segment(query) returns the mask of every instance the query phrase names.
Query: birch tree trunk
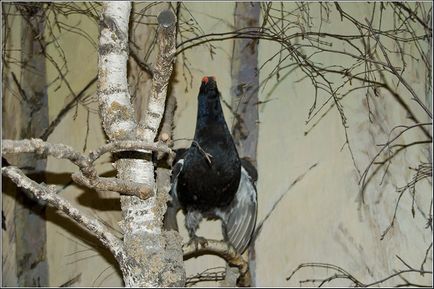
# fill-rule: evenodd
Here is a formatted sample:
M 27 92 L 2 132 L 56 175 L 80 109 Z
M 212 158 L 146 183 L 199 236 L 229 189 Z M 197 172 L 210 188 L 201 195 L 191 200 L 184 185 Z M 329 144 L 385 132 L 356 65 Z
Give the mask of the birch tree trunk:
M 127 82 L 128 32 L 128 22 L 131 6 L 130 2 L 105 2 L 103 6 L 103 11 L 101 24 L 99 60 L 99 80 L 98 95 L 100 106 L 100 112 L 104 128 L 110 141 L 139 139 L 150 142 L 154 141 L 163 114 L 168 81 L 172 71 L 172 65 L 175 49 L 175 17 L 171 11 L 163 11 L 158 18 L 160 24 L 158 33 L 160 49 L 155 67 L 151 95 L 148 101 L 148 108 L 143 122 L 138 127 L 132 107 Z M 166 209 L 167 193 L 157 192 L 154 177 L 154 171 L 151 152 L 144 151 L 121 154 L 114 165 L 118 173 L 118 178 L 144 184 L 153 190 L 152 196 L 145 200 L 132 196 L 121 196 L 121 206 L 123 219 L 120 224 L 124 234 L 123 241 L 124 253 L 118 259 L 126 287 L 182 286 L 185 282 L 185 274 L 182 257 L 181 238 L 176 232 L 163 232 L 162 227 L 162 220 Z
M 15 82 L 21 97 L 19 103 L 12 104 L 17 101 L 10 94 L 6 94 L 4 100 L 3 121 L 9 125 L 3 126 L 3 138 L 19 139 L 35 137 L 41 134 L 48 125 L 48 100 L 46 82 L 46 73 L 45 58 L 43 53 L 45 17 L 42 3 L 29 6 L 19 7 L 23 16 L 21 27 L 21 58 L 22 66 L 20 79 Z M 16 262 L 17 286 L 48 286 L 48 266 L 46 258 L 46 238 L 45 207 L 40 205 L 37 201 L 26 196 L 24 191 L 17 188 L 14 215 L 6 215 L 7 226 L 15 231 L 15 241 L 16 247 L 15 254 Z M 22 154 L 15 157 L 8 158 L 9 162 L 19 167 L 25 167 L 26 174 L 31 175 L 33 179 L 43 183 L 45 178 L 44 173 L 46 166 L 46 159 L 42 159 L 33 154 Z M 10 99 L 6 99 L 9 95 Z
M 259 84 L 258 61 L 258 39 L 235 39 L 234 43 L 231 66 L 231 76 L 232 80 L 231 97 L 231 105 L 234 116 L 234 120 L 232 132 L 239 154 L 241 158 L 247 158 L 256 168 L 257 164 L 256 160 L 258 136 L 258 92 Z M 256 2 L 237 2 L 235 6 L 234 21 L 236 30 L 252 27 L 259 27 L 260 3 Z M 255 261 L 254 240 L 249 248 L 249 269 L 251 276 L 252 286 L 255 286 Z

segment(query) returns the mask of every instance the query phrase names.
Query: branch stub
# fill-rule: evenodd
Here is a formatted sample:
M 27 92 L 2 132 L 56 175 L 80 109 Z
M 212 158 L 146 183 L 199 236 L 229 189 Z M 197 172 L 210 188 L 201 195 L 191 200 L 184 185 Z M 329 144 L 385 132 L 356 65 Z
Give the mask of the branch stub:
M 159 14 L 157 18 L 159 24 L 165 28 L 167 28 L 175 24 L 175 16 L 171 10 L 166 9 Z

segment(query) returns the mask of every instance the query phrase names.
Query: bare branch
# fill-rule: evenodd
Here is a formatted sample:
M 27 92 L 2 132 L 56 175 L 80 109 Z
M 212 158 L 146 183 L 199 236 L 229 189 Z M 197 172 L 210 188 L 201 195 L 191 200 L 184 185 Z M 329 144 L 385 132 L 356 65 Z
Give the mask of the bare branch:
M 80 92 L 67 104 L 61 110 L 54 119 L 39 137 L 43 140 L 47 140 L 49 136 L 64 117 L 86 94 L 86 93 L 91 86 L 97 81 L 97 77 L 94 77 L 94 78 L 90 80 Z
M 89 159 L 84 155 L 76 151 L 72 147 L 62 144 L 56 144 L 46 143 L 40 139 L 10 140 L 6 139 L 2 141 L 2 153 L 5 154 L 31 153 L 35 153 L 42 156 L 47 156 L 49 155 L 59 159 L 67 159 L 76 165 L 83 171 L 90 175 L 96 175 L 96 172 L 91 163 Z
M 406 6 L 402 3 L 398 2 L 393 2 L 393 4 L 401 8 L 407 12 L 410 15 L 416 19 L 419 23 L 420 24 L 427 30 L 432 34 L 432 27 L 430 27 L 412 10 Z
M 176 18 L 172 11 L 166 10 L 161 12 L 158 18 L 159 23 L 158 42 L 159 51 L 154 71 L 150 98 L 149 98 L 147 114 L 140 124 L 137 133 L 138 138 L 147 141 L 152 141 L 155 139 L 164 111 L 168 84 L 173 68 L 173 63 L 175 58 L 176 30 Z
M 16 86 L 17 86 L 19 93 L 21 96 L 21 97 L 24 101 L 28 101 L 28 98 L 24 90 L 21 86 L 20 82 L 18 81 L 16 76 L 14 72 L 11 72 L 11 74 Z
M 120 193 L 137 196 L 143 199 L 149 198 L 152 194 L 152 188 L 142 183 L 138 183 L 115 178 L 105 178 L 99 177 L 93 162 L 103 154 L 109 152 L 116 152 L 130 150 L 142 150 L 144 149 L 168 153 L 173 157 L 173 152 L 163 143 L 148 144 L 140 141 L 120 141 L 107 144 L 92 152 L 87 156 L 74 150 L 69 146 L 62 144 L 55 144 L 47 143 L 39 139 L 33 139 L 29 140 L 3 140 L 2 149 L 2 154 L 10 153 L 14 154 L 23 153 L 35 153 L 44 156 L 52 156 L 59 159 L 67 159 L 79 167 L 82 173 L 76 173 L 72 175 L 73 180 L 77 183 L 96 190 L 114 191 Z
M 413 97 L 413 101 L 414 99 L 425 111 L 432 120 L 432 114 L 431 112 L 419 98 L 414 90 L 396 69 L 391 63 L 389 58 L 386 52 L 384 47 L 380 41 L 379 37 L 373 30 L 370 23 L 366 17 L 365 20 L 371 33 L 372 33 L 378 44 L 388 64 L 388 66 L 387 67 L 391 69 L 393 73 L 405 87 L 406 87 Z
M 174 121 L 174 116 L 177 105 L 177 101 L 175 95 L 172 94 L 167 97 L 165 109 L 159 137 L 160 140 L 170 145 L 172 142 L 172 133 Z
M 297 272 L 304 268 L 322 268 L 335 273 L 329 277 L 325 278 L 311 279 L 306 279 L 299 282 L 302 283 L 319 283 L 318 287 L 322 287 L 326 283 L 328 283 L 336 279 L 346 279 L 350 280 L 355 287 L 370 287 L 378 285 L 383 283 L 390 279 L 398 276 L 403 277 L 400 275 L 407 273 L 432 274 L 432 271 L 427 271 L 415 269 L 410 267 L 409 269 L 401 270 L 389 275 L 388 276 L 370 283 L 364 283 L 359 280 L 351 274 L 341 267 L 332 264 L 324 263 L 301 263 L 285 280 L 290 280 Z
M 80 173 L 75 173 L 70 177 L 77 183 L 85 186 L 92 189 L 103 191 L 112 191 L 124 194 L 136 196 L 142 199 L 146 199 L 150 197 L 153 193 L 153 189 L 142 183 L 136 183 L 134 182 L 116 178 L 107 178 L 99 177 L 89 178 Z
M 89 153 L 89 157 L 92 162 L 99 158 L 102 155 L 108 152 L 115 152 L 131 150 L 149 150 L 156 151 L 169 154 L 173 156 L 174 154 L 172 150 L 165 144 L 161 142 L 156 142 L 151 144 L 141 141 L 115 141 L 102 146 L 95 150 Z
M 415 215 L 415 210 L 416 184 L 422 180 L 432 178 L 432 163 L 426 163 L 422 162 L 415 170 L 416 172 L 411 181 L 404 186 L 396 189 L 398 194 L 399 192 L 399 196 L 396 201 L 394 214 L 391 222 L 387 229 L 383 232 L 381 240 L 387 232 L 393 225 L 394 221 L 396 217 L 398 206 L 401 198 L 404 193 L 408 190 L 411 195 L 412 199 L 412 205 L 411 210 L 413 218 Z M 372 178 L 382 166 L 386 165 L 381 182 L 382 182 L 387 172 L 393 158 L 406 149 L 413 145 L 428 144 L 432 142 L 431 140 L 425 140 L 423 141 L 417 141 L 407 144 L 394 144 L 389 146 L 387 158 L 383 161 L 374 162 L 374 164 L 379 165 L 376 169 L 372 174 L 370 178 Z M 418 207 L 419 210 L 423 216 L 425 218 L 429 220 L 421 209 Z M 398 146 L 398 149 L 394 151 L 392 149 Z
M 105 3 L 101 17 L 101 30 L 99 40 L 98 83 L 98 98 L 100 109 L 100 115 L 103 122 L 104 130 L 111 141 L 116 140 L 134 139 L 134 133 L 136 126 L 135 116 L 128 89 L 127 77 L 128 43 L 128 22 L 131 6 L 131 2 L 124 2 L 113 5 Z
M 432 123 L 419 123 L 414 125 L 408 126 L 397 126 L 390 132 L 388 141 L 386 142 L 374 157 L 373 157 L 361 176 L 359 183 L 361 186 L 360 191 L 362 202 L 364 199 L 364 191 L 366 187 L 369 180 L 370 179 L 367 179 L 369 171 L 374 164 L 378 157 L 389 147 L 403 134 L 411 129 L 423 126 L 432 126 Z M 399 132 L 396 136 L 391 139 L 390 140 L 390 135 L 395 128 L 403 128 L 403 130 Z
M 184 260 L 187 260 L 193 257 L 209 254 L 218 256 L 222 258 L 231 266 L 239 268 L 240 276 L 238 282 L 240 286 L 249 286 L 251 282 L 250 277 L 249 271 L 248 262 L 244 260 L 242 256 L 238 254 L 234 248 L 231 245 L 224 241 L 212 240 L 208 239 L 196 249 L 194 242 L 187 244 L 183 246 Z
M 110 230 L 97 220 L 89 217 L 82 213 L 69 202 L 58 195 L 55 190 L 54 186 L 49 186 L 37 183 L 29 178 L 19 169 L 12 166 L 2 167 L 2 174 L 8 177 L 18 186 L 31 193 L 39 200 L 45 201 L 53 207 L 64 213 L 71 218 L 81 226 L 96 236 L 102 243 L 106 247 L 111 251 L 116 258 L 120 258 L 123 253 L 123 248 L 119 238 L 110 232 Z
M 423 271 L 424 271 L 424 266 L 428 258 L 429 254 L 430 250 L 431 251 L 433 244 L 433 242 L 431 242 L 431 243 L 427 249 L 425 253 L 425 256 L 420 267 L 420 270 Z
M 186 282 L 186 286 L 189 287 L 201 282 L 205 282 L 214 281 L 214 282 L 221 281 L 225 279 L 225 267 L 217 267 L 213 268 L 209 268 L 193 276 L 187 278 Z
M 257 239 L 262 230 L 262 228 L 264 224 L 268 219 L 274 211 L 277 206 L 284 197 L 293 187 L 295 185 L 301 181 L 309 171 L 310 171 L 318 165 L 318 163 L 316 163 L 311 166 L 302 174 L 297 177 L 288 187 L 284 192 L 280 194 L 279 198 L 275 201 L 272 207 L 265 216 L 256 226 L 252 239 L 255 240 Z

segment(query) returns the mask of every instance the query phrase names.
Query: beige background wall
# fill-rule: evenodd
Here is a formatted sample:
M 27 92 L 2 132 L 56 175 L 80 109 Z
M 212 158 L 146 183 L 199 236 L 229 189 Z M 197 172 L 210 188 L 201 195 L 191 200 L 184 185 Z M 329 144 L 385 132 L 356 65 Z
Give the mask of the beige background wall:
M 348 120 L 348 136 L 355 160 L 354 164 L 347 147 L 341 149 L 345 142 L 345 133 L 335 107 L 314 127 L 305 124 L 313 99 L 314 89 L 308 79 L 297 81 L 304 76 L 299 70 L 281 81 L 270 97 L 272 101 L 259 105 L 260 137 L 258 147 L 258 182 L 259 222 L 264 218 L 281 195 L 285 195 L 265 224 L 256 244 L 256 281 L 258 286 L 299 286 L 298 280 L 330 276 L 330 271 L 306 268 L 289 281 L 284 280 L 301 262 L 325 262 L 342 266 L 362 281 L 370 282 L 381 278 L 404 266 L 395 255 L 418 268 L 432 239 L 431 231 L 424 228 L 426 223 L 418 209 L 427 212 L 430 206 L 432 185 L 426 181 L 419 183 L 417 189 L 415 218 L 411 216 L 411 198 L 409 194 L 404 195 L 399 206 L 395 225 L 382 242 L 380 236 L 392 218 L 397 195 L 396 188 L 405 185 L 412 177 L 410 167 L 428 159 L 426 147 L 416 146 L 395 158 L 383 182 L 379 173 L 366 191 L 365 205 L 358 206 L 359 177 L 356 166 L 362 173 L 379 148 L 375 145 L 386 141 L 388 132 L 397 124 L 410 124 L 405 114 L 389 94 L 383 92 L 369 104 L 374 108 L 374 123 L 369 122 L 365 91 L 357 90 L 342 101 Z M 121 279 L 110 264 L 112 259 L 100 255 L 100 251 L 76 237 L 77 227 L 50 208 L 47 215 L 48 251 L 50 285 L 57 286 L 80 274 L 80 280 L 73 286 L 122 286 Z M 175 120 L 175 138 L 192 138 L 194 131 L 198 89 L 202 75 L 216 75 L 222 97 L 230 103 L 230 64 L 233 41 L 214 42 L 217 47 L 212 58 L 207 47 L 200 47 L 186 51 L 187 64 L 193 74 L 192 87 L 183 79 L 183 65 L 178 65 L 174 93 L 178 102 Z M 96 73 L 97 51 L 88 43 L 64 33 L 59 40 L 67 56 L 70 71 L 68 77 L 75 92 L 79 91 Z M 90 214 L 95 214 L 115 226 L 120 217 L 116 195 L 94 196 L 98 194 L 70 185 L 61 194 Z M 234 3 L 185 3 L 205 33 L 230 30 L 233 20 Z M 69 113 L 49 139 L 50 142 L 63 142 L 79 150 L 83 148 L 86 133 L 87 111 L 81 105 Z M 87 151 L 94 149 L 105 141 L 96 109 L 98 104 L 93 103 L 88 122 L 89 128 Z M 425 99 L 423 66 L 410 60 L 405 75 L 421 97 Z M 48 159 L 49 182 L 59 182 L 59 175 L 77 171 L 77 168 L 64 161 Z M 188 275 L 216 266 L 222 266 L 224 262 L 214 257 L 202 257 L 186 262 Z M 64 96 L 69 95 L 64 86 L 55 92 L 52 85 L 49 90 L 50 102 L 50 118 L 54 117 L 66 102 Z M 353 32 L 351 27 L 342 25 L 337 15 L 331 15 L 329 23 L 323 23 L 323 31 L 338 31 L 343 34 Z M 349 3 L 342 6 L 350 12 L 361 17 L 373 11 L 370 3 Z M 264 41 L 259 44 L 260 64 L 272 56 L 281 46 Z M 221 237 L 219 222 L 201 224 L 199 236 Z M 98 31 L 94 24 L 77 16 L 70 16 L 67 21 L 84 27 L 96 40 Z M 345 57 L 330 55 L 319 60 L 326 64 L 345 63 Z M 265 100 L 277 81 L 274 77 L 259 94 L 260 100 Z M 269 63 L 260 73 L 261 80 L 268 76 L 275 64 Z M 112 170 L 107 156 L 101 163 L 100 173 Z M 407 102 L 422 120 L 425 116 L 414 102 Z M 431 276 L 417 276 L 415 281 L 427 283 Z M 305 173 L 304 177 L 288 191 L 290 184 Z M 188 141 L 177 141 L 175 147 L 188 146 Z M 230 112 L 224 107 L 226 121 L 231 122 Z M 3 198 L 4 205 L 13 206 L 13 201 Z M 349 281 L 338 281 L 331 284 L 345 286 Z M 384 18 L 385 25 L 391 25 L 391 18 Z M 323 101 L 328 97 L 321 93 L 318 101 Z M 55 75 L 53 68 L 49 66 L 48 75 Z M 402 139 L 410 143 L 411 133 Z M 157 5 L 153 11 L 161 9 L 163 5 Z M 184 222 L 180 212 L 178 222 Z M 432 251 L 427 262 L 432 263 Z M 182 227 L 183 236 L 188 236 Z M 295 3 L 284 3 L 289 7 Z

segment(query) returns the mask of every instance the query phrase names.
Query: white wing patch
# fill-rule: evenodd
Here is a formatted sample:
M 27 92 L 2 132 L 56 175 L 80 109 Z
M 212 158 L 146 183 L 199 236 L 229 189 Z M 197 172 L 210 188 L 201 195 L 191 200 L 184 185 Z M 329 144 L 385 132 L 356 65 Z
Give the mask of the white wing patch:
M 177 187 L 178 176 L 182 169 L 184 163 L 184 159 L 179 159 L 173 167 L 172 171 L 172 175 L 171 179 L 172 185 L 170 192 L 172 199 L 168 204 L 166 213 L 164 217 L 164 226 L 166 230 L 172 230 L 179 231 L 176 217 L 177 213 L 180 208 L 176 187 Z
M 184 161 L 184 159 L 180 159 L 174 166 L 172 170 L 172 188 L 171 190 L 172 198 L 176 198 L 176 200 L 178 199 L 177 190 L 177 186 L 178 176 L 181 171 L 183 167 Z
M 223 221 L 223 230 L 226 240 L 230 242 L 241 255 L 244 252 L 249 243 L 256 224 L 257 208 L 257 196 L 256 189 L 250 177 L 245 169 L 241 166 L 241 174 L 239 187 L 234 199 L 228 209 L 220 212 L 220 216 Z

